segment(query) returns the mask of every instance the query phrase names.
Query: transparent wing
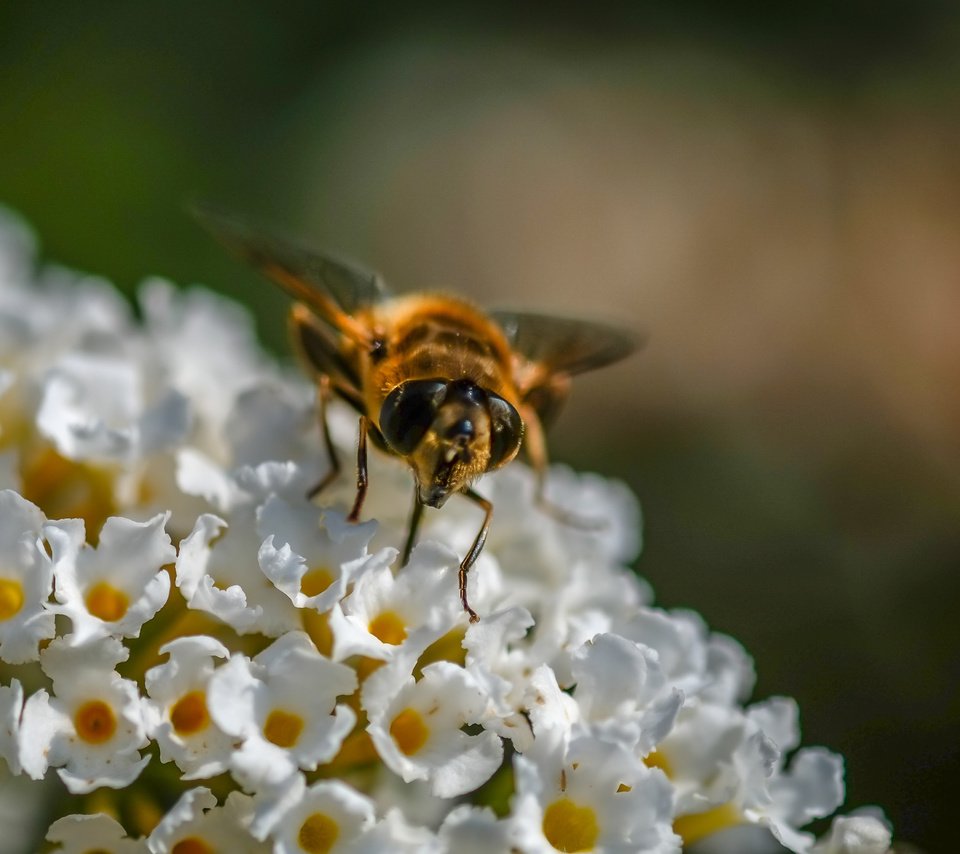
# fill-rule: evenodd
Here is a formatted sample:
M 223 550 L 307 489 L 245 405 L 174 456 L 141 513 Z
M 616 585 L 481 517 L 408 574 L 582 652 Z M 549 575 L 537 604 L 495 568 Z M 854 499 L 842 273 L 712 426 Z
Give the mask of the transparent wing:
M 254 267 L 335 326 L 340 326 L 335 316 L 337 311 L 349 314 L 362 306 L 378 302 L 390 295 L 378 275 L 326 254 L 317 252 L 290 240 L 252 226 L 237 216 L 219 211 L 209 206 L 192 206 L 191 211 L 197 220 L 219 241 L 242 260 Z
M 640 336 L 627 330 L 597 322 L 532 313 L 508 311 L 492 311 L 489 315 L 500 324 L 512 348 L 530 361 L 542 367 L 544 375 L 563 375 L 570 376 L 609 365 L 626 357 L 636 350 L 642 342 Z

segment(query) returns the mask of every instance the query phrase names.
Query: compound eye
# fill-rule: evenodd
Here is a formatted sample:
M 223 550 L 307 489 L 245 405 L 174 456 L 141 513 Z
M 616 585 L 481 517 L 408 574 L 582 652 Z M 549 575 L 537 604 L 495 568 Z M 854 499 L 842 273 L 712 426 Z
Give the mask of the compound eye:
M 388 395 L 381 409 L 379 427 L 384 438 L 391 449 L 400 454 L 405 455 L 412 453 L 430 427 L 445 396 L 447 383 L 441 380 L 412 380 L 400 384 Z
M 523 434 L 523 423 L 518 412 L 511 404 L 501 397 L 492 393 L 488 393 L 488 407 L 491 425 L 489 470 L 498 467 L 513 458 L 519 449 Z

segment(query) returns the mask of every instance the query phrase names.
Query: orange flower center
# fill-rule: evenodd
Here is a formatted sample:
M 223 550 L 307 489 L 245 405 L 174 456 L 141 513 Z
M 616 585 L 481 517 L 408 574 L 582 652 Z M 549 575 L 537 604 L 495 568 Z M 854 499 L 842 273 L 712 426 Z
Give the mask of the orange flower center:
M 129 606 L 129 597 L 123 592 L 105 581 L 101 581 L 92 586 L 86 596 L 86 605 L 89 612 L 105 622 L 113 622 L 122 618 L 126 613 Z
M 0 621 L 9 619 L 16 615 L 21 609 L 25 598 L 22 586 L 18 580 L 0 578 Z
M 215 849 L 203 840 L 197 837 L 188 837 L 177 842 L 171 849 L 171 854 L 215 854 Z
M 562 852 L 578 852 L 589 851 L 593 849 L 599 836 L 599 828 L 594 810 L 589 807 L 580 806 L 564 796 L 549 805 L 544 812 L 542 827 L 544 835 L 553 847 Z
M 91 744 L 101 744 L 110 740 L 116 731 L 117 723 L 113 710 L 109 705 L 100 700 L 93 700 L 85 703 L 77 709 L 74 718 L 74 722 L 77 734 L 81 739 Z
M 321 566 L 309 570 L 302 578 L 300 588 L 302 593 L 306 596 L 311 597 L 316 596 L 324 592 L 334 582 L 334 575 L 328 568 Z
M 298 842 L 301 849 L 309 854 L 328 854 L 335 844 L 340 834 L 340 830 L 336 821 L 324 813 L 313 813 L 302 823 L 298 835 Z
M 393 645 L 400 645 L 407 636 L 405 623 L 394 611 L 385 611 L 374 618 L 369 625 L 369 631 L 383 643 Z
M 414 755 L 423 747 L 429 736 L 429 730 L 419 712 L 412 708 L 406 708 L 395 717 L 390 726 L 389 732 L 403 754 L 407 756 Z
M 198 690 L 189 692 L 179 699 L 170 709 L 171 722 L 176 732 L 182 736 L 192 735 L 205 729 L 209 723 L 209 716 L 205 699 L 205 694 Z
M 294 746 L 297 742 L 304 726 L 304 720 L 299 716 L 276 708 L 270 712 L 264 725 L 263 731 L 265 739 L 282 748 L 288 748 Z

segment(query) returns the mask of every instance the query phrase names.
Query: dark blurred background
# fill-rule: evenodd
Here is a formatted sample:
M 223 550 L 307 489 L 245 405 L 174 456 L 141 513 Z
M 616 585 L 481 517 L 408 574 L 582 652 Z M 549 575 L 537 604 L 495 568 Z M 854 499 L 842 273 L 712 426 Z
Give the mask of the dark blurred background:
M 229 259 L 183 215 L 186 198 L 213 199 L 368 262 L 400 288 L 451 288 L 487 304 L 521 305 L 615 320 L 647 330 L 651 341 L 642 356 L 581 382 L 551 441 L 554 458 L 628 480 L 645 507 L 646 545 L 639 566 L 665 607 L 689 606 L 744 643 L 757 662 L 757 697 L 788 693 L 800 702 L 805 743 L 828 745 L 847 757 L 848 807 L 881 803 L 902 837 L 935 852 L 955 850 L 960 658 L 960 148 L 960 6 L 947 0 L 782 4 L 681 0 L 568 8 L 501 3 L 282 2 L 5 3 L 0 8 L 0 198 L 36 227 L 48 258 L 109 277 L 130 293 L 147 273 L 204 283 L 251 305 L 267 344 L 283 353 L 284 298 Z

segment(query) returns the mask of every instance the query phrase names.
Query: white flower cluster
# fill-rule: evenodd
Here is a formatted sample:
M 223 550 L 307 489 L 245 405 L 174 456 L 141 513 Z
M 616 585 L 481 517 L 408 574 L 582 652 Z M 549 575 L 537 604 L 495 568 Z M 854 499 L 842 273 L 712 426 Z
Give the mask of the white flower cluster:
M 480 483 L 496 510 L 489 540 L 470 576 L 470 598 L 482 620 L 469 625 L 457 595 L 457 566 L 481 520 L 466 500 L 427 514 L 424 535 L 405 568 L 398 565 L 413 489 L 405 466 L 382 456 L 371 459 L 371 490 L 361 525 L 344 519 L 353 492 L 349 476 L 316 506 L 304 497 L 328 467 L 308 385 L 284 375 L 261 354 L 242 310 L 203 291 L 181 293 L 162 281 L 144 284 L 137 319 L 108 284 L 56 269 L 35 270 L 30 235 L 11 218 L 0 226 L 0 754 L 1 852 L 33 851 L 43 834 L 58 852 L 155 852 L 644 852 L 707 851 L 728 832 L 760 831 L 750 850 L 882 854 L 890 845 L 890 830 L 873 814 L 838 818 L 821 842 L 802 827 L 837 810 L 843 799 L 842 760 L 822 748 L 799 748 L 798 708 L 784 697 L 745 706 L 754 681 L 751 661 L 735 640 L 710 632 L 694 613 L 654 608 L 648 587 L 627 567 L 640 547 L 636 500 L 619 484 L 554 468 L 548 488 L 554 502 L 608 523 L 599 531 L 566 527 L 541 514 L 533 504 L 531 473 L 519 462 Z M 354 448 L 356 419 L 335 409 L 331 428 L 345 460 Z

